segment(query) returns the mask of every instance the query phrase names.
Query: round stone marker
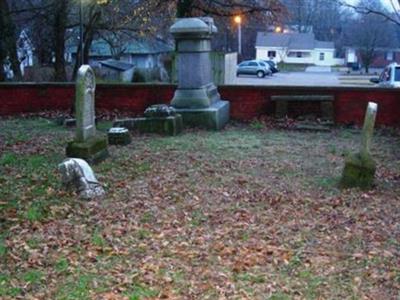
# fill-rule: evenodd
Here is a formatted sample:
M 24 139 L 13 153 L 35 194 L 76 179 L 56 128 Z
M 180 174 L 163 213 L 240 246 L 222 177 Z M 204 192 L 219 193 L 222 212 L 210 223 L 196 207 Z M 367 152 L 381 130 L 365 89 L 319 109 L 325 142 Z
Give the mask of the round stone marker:
M 131 143 L 131 137 L 127 128 L 121 127 L 114 127 L 108 130 L 108 138 L 109 144 L 114 145 L 127 145 Z

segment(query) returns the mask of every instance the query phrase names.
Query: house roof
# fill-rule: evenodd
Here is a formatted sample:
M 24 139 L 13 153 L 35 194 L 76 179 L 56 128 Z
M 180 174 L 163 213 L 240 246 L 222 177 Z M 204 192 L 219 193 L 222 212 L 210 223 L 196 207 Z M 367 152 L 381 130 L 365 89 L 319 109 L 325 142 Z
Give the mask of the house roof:
M 333 42 L 325 41 L 317 41 L 316 39 L 315 44 L 315 48 L 328 49 L 334 49 L 335 47 L 334 48 L 334 44 Z
M 291 49 L 302 50 L 311 50 L 315 48 L 321 48 L 334 49 L 334 45 L 333 42 L 328 42 L 320 41 L 316 40 L 313 33 L 280 33 L 262 32 L 258 32 L 257 37 L 256 43 L 256 47 L 283 47 Z
M 129 63 L 124 62 L 113 59 L 109 59 L 109 60 L 102 61 L 99 63 L 103 66 L 107 67 L 120 71 L 126 71 L 134 67 L 134 65 Z
M 166 43 L 156 39 L 136 39 L 126 43 L 122 48 L 125 52 L 123 53 L 140 55 L 141 54 L 156 54 L 169 52 L 173 51 L 173 47 L 172 47 Z M 112 56 L 112 50 L 109 44 L 103 39 L 99 39 L 92 42 L 90 50 L 90 56 Z M 71 45 L 69 48 L 69 52 L 73 53 L 77 53 L 77 45 Z

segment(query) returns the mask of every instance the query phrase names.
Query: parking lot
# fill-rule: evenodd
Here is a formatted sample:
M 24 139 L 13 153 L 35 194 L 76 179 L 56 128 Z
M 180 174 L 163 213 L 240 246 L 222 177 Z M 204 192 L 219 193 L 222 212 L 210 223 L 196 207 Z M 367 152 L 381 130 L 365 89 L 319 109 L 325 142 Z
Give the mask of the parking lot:
M 342 84 L 339 80 L 339 73 L 331 72 L 289 72 L 287 73 L 276 73 L 271 76 L 267 76 L 263 78 L 257 78 L 256 76 L 246 75 L 240 75 L 240 77 L 236 77 L 235 84 L 242 85 L 275 85 L 282 86 L 280 85 L 295 86 L 337 86 Z

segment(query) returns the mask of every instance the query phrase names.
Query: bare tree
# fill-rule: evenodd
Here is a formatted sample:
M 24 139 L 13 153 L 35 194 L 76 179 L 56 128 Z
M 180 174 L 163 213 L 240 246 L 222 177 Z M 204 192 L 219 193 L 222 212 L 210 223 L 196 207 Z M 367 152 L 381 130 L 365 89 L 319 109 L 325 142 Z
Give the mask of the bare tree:
M 199 16 L 206 15 L 226 17 L 231 17 L 238 14 L 245 15 L 255 15 L 261 13 L 265 16 L 271 18 L 277 18 L 285 12 L 285 8 L 279 0 L 175 0 L 177 18 Z
M 396 25 L 400 26 L 400 11 L 398 7 L 400 4 L 400 0 L 390 0 L 391 12 L 384 8 L 380 1 L 374 0 L 365 1 L 361 1 L 356 4 L 352 4 L 348 2 L 340 0 L 341 5 L 345 6 L 354 10 L 356 13 L 364 15 L 375 15 L 379 16 L 388 21 Z
M 16 43 L 17 45 L 17 38 L 14 21 L 11 16 L 9 5 L 7 0 L 0 0 L 0 81 L 4 81 L 5 76 L 4 75 L 3 66 L 6 58 L 8 58 L 11 63 L 12 68 L 14 75 L 14 80 L 20 80 L 21 78 L 20 63 L 18 59 L 17 50 Z
M 379 52 L 390 47 L 396 47 L 395 42 L 396 44 L 397 39 L 393 25 L 388 18 L 382 15 L 371 12 L 361 11 L 356 10 L 357 14 L 346 24 L 345 32 L 344 43 L 350 45 L 354 45 L 358 53 L 366 73 L 368 73 L 371 65 L 376 58 Z M 367 7 L 374 11 L 379 11 L 383 13 L 387 13 L 379 0 L 363 0 L 358 3 L 358 7 Z M 346 5 L 347 8 L 350 5 Z

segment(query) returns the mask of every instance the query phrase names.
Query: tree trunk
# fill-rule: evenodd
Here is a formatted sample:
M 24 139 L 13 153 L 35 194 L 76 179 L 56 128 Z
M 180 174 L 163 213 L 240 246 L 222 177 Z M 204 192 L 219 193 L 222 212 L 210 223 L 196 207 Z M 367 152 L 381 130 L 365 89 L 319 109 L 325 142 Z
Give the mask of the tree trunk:
M 190 17 L 192 16 L 192 7 L 194 0 L 178 0 L 177 5 L 177 18 L 181 18 Z
M 15 26 L 11 17 L 8 4 L 6 0 L 0 0 L 0 38 L 1 42 L 0 51 L 0 58 L 1 66 L 3 69 L 4 58 L 9 57 L 14 75 L 14 80 L 19 81 L 23 77 L 21 76 L 20 63 L 17 56 L 17 50 L 16 43 L 17 41 L 15 31 Z
M 84 44 L 83 50 L 82 52 L 81 45 L 82 44 L 79 44 L 77 52 L 76 59 L 73 72 L 73 80 L 75 80 L 79 67 L 80 67 L 81 55 L 83 55 L 83 60 L 85 65 L 89 63 L 89 58 L 91 45 L 94 37 L 97 22 L 101 19 L 101 12 L 95 10 L 95 6 L 93 6 L 90 11 L 89 13 L 90 17 L 88 24 L 86 24 L 83 36 Z
M 54 47 L 55 55 L 54 72 L 55 70 L 54 77 L 55 81 L 67 81 L 65 67 L 65 35 L 67 23 L 68 13 L 68 1 L 57 1 L 55 14 L 54 19 L 54 25 L 53 29 L 55 38 L 54 39 Z
M 2 0 L 0 0 L 0 82 L 5 81 L 4 64 L 4 62 L 7 56 L 6 53 L 5 45 L 4 41 L 5 39 L 5 35 L 4 31 L 5 27 L 3 13 L 4 15 L 4 8 L 3 10 Z

